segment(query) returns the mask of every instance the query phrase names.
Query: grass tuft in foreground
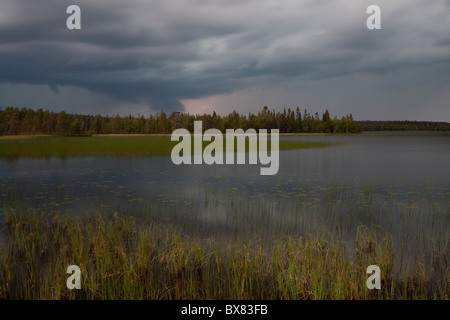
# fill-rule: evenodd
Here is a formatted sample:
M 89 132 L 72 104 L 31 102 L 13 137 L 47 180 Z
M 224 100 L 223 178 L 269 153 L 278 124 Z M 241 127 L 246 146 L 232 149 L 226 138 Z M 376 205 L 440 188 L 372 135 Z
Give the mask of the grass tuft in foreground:
M 215 241 L 189 237 L 169 225 L 162 227 L 147 219 L 117 215 L 109 216 L 98 214 L 93 217 L 84 217 L 69 214 L 44 216 L 34 213 L 26 214 L 8 210 L 2 218 L 0 231 L 7 236 L 0 246 L 0 298 L 7 299 L 431 299 L 449 299 L 446 283 L 442 282 L 437 290 L 429 291 L 430 284 L 423 266 L 400 280 L 393 280 L 390 273 L 393 267 L 394 255 L 389 239 L 376 239 L 368 229 L 361 227 L 351 253 L 331 235 L 323 234 L 279 237 L 267 248 L 256 241 L 243 245 L 232 242 L 220 243 Z M 366 268 L 376 260 L 382 271 L 382 290 L 368 290 L 366 286 Z M 66 285 L 66 268 L 74 263 L 81 268 L 81 290 L 67 290 Z

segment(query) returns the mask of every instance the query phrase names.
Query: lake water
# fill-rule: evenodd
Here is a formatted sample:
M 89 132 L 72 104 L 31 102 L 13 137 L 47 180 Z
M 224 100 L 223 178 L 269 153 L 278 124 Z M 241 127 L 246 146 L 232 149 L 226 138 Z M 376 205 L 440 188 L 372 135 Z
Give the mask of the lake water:
M 259 176 L 260 165 L 174 165 L 169 157 L 111 157 L 33 158 L 0 159 L 0 203 L 3 210 L 12 207 L 48 212 L 93 213 L 99 211 L 135 215 L 146 212 L 162 223 L 171 223 L 181 228 L 184 232 L 226 240 L 230 238 L 246 241 L 254 237 L 269 239 L 274 235 L 297 234 L 314 231 L 331 232 L 351 242 L 358 227 L 362 225 L 370 227 L 392 237 L 406 256 L 417 256 L 413 248 L 403 246 L 398 243 L 412 240 L 419 235 L 433 240 L 420 249 L 424 255 L 435 243 L 448 244 L 450 220 L 450 133 L 374 133 L 361 135 L 299 136 L 280 137 L 287 140 L 333 142 L 333 146 L 325 148 L 281 151 L 279 172 L 274 176 Z
M 377 189 L 387 187 L 403 192 L 415 191 L 420 193 L 422 202 L 438 203 L 444 206 L 448 205 L 450 188 L 450 133 L 398 133 L 343 136 L 297 136 L 281 137 L 281 139 L 300 141 L 324 141 L 338 144 L 327 148 L 280 151 L 280 170 L 275 176 L 259 176 L 260 165 L 174 165 L 169 157 L 114 157 L 34 158 L 0 159 L 0 180 L 2 203 L 9 203 L 8 190 L 26 202 L 19 203 L 39 207 L 51 207 L 55 204 L 67 208 L 75 207 L 110 206 L 120 198 L 127 201 L 143 197 L 154 199 L 155 195 L 168 200 L 179 200 L 181 195 L 187 196 L 195 190 L 204 188 L 210 191 L 213 186 L 222 196 L 229 193 L 252 196 L 257 196 L 264 192 L 273 195 L 284 191 L 287 195 L 291 192 L 291 188 L 300 187 L 310 191 L 331 182 L 342 185 L 353 185 L 368 183 Z M 112 198 L 105 195 L 111 194 Z

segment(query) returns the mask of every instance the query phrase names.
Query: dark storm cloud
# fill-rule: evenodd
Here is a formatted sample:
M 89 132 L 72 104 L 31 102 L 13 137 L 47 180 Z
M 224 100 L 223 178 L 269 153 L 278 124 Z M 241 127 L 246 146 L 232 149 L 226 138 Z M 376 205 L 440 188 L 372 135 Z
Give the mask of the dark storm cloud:
M 163 108 L 168 111 L 184 109 L 179 100 L 205 97 L 260 85 L 279 84 L 286 81 L 302 81 L 326 79 L 355 74 L 388 74 L 411 66 L 427 69 L 430 64 L 442 64 L 428 77 L 447 80 L 449 62 L 448 39 L 450 4 L 445 1 L 379 1 L 382 11 L 382 30 L 371 32 L 365 26 L 367 15 L 364 11 L 370 3 L 365 1 L 220 1 L 190 0 L 148 1 L 139 0 L 123 1 L 47 1 L 4 0 L 0 5 L 0 83 L 8 84 L 48 85 L 56 94 L 61 87 L 76 87 L 102 94 L 113 100 L 151 106 L 154 111 Z M 66 8 L 71 4 L 80 5 L 82 13 L 82 30 L 66 30 Z

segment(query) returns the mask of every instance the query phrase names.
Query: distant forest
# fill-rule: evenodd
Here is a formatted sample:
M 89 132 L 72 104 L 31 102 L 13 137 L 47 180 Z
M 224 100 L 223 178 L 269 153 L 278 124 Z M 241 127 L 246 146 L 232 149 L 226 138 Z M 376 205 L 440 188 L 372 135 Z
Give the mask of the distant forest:
M 356 121 L 363 131 L 450 131 L 450 123 L 446 122 L 415 121 Z
M 12 107 L 0 108 L 0 135 L 35 134 L 55 134 L 72 136 L 98 134 L 167 134 L 178 128 L 185 128 L 192 132 L 195 120 L 202 120 L 202 129 L 216 128 L 220 130 L 241 128 L 245 130 L 249 128 L 260 129 L 279 129 L 281 133 L 358 133 L 362 131 L 445 131 L 450 130 L 450 123 L 442 122 L 392 121 L 354 121 L 352 114 L 340 117 L 331 117 L 327 109 L 321 116 L 318 112 L 311 114 L 305 108 L 302 112 L 298 106 L 295 111 L 289 108 L 280 113 L 265 106 L 259 113 L 244 115 L 234 111 L 225 116 L 214 114 L 193 115 L 188 113 L 174 112 L 168 116 L 164 111 L 146 117 L 142 116 L 112 116 L 69 114 L 63 111 L 57 113 L 48 110 L 24 108 L 20 109 Z
M 360 127 L 353 119 L 351 114 L 340 118 L 334 117 L 332 118 L 327 110 L 320 116 L 317 112 L 312 115 L 306 109 L 302 112 L 298 107 L 296 110 L 286 109 L 282 112 L 276 112 L 265 107 L 256 114 L 250 113 L 246 116 L 234 111 L 225 116 L 214 114 L 193 115 L 188 113 L 174 112 L 167 116 L 164 111 L 146 117 L 142 116 L 112 116 L 69 114 L 63 111 L 58 113 L 40 109 L 36 110 L 25 108 L 6 107 L 5 109 L 0 109 L 0 135 L 33 134 L 55 134 L 76 136 L 80 135 L 103 134 L 167 134 L 178 128 L 185 128 L 193 132 L 195 120 L 202 120 L 202 129 L 216 128 L 220 130 L 241 128 L 245 130 L 249 128 L 257 129 L 279 129 L 281 133 L 357 133 L 361 131 Z

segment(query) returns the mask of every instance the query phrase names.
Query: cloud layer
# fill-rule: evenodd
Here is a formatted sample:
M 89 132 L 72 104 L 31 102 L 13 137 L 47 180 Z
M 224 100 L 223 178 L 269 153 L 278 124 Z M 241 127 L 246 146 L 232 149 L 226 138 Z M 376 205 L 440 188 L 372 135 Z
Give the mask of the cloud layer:
M 378 103 L 399 107 L 399 114 L 414 111 L 417 118 L 420 107 L 433 102 L 436 116 L 450 118 L 450 111 L 442 105 L 448 97 L 441 92 L 450 88 L 450 2 L 445 0 L 429 2 L 415 0 L 377 1 L 382 10 L 382 30 L 370 31 L 366 27 L 368 1 L 314 1 L 232 0 L 222 1 L 188 0 L 150 1 L 139 0 L 77 1 L 81 9 L 82 30 L 67 30 L 66 25 L 66 9 L 73 1 L 45 1 L 4 0 L 0 5 L 0 97 L 7 96 L 9 101 L 0 101 L 0 105 L 27 98 L 40 104 L 61 102 L 57 95 L 78 96 L 77 101 L 66 101 L 71 113 L 81 102 L 96 108 L 88 113 L 111 113 L 116 110 L 126 112 L 127 106 L 154 110 L 179 111 L 185 109 L 181 101 L 197 101 L 213 96 L 244 96 L 247 89 L 264 88 L 264 92 L 285 90 L 287 98 L 280 97 L 278 108 L 289 105 L 295 100 L 302 104 L 302 97 L 311 100 L 317 95 L 317 104 L 324 103 L 322 95 L 340 88 L 344 91 L 336 104 L 353 104 L 350 109 L 360 108 L 361 119 L 372 114 L 360 104 L 364 99 L 348 100 L 353 85 L 363 91 L 352 94 L 370 97 L 381 95 L 394 97 Z M 419 96 L 430 96 L 417 104 L 417 88 L 424 90 Z M 252 99 L 233 100 L 233 108 L 239 108 L 239 101 L 250 103 Z M 364 79 L 365 86 L 358 85 L 357 79 Z M 403 99 L 396 94 L 403 91 Z M 52 90 L 43 90 L 46 85 Z

